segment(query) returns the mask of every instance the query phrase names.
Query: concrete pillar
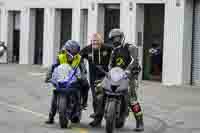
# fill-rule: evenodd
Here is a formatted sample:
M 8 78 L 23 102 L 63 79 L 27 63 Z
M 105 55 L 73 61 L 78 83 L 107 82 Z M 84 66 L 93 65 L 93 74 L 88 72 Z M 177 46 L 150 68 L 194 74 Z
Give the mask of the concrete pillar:
M 125 33 L 126 41 L 129 42 L 135 42 L 136 38 L 135 40 L 136 34 L 135 35 L 136 31 L 136 3 L 134 1 L 130 0 L 126 1 L 122 1 L 120 4 L 120 29 Z M 131 1 L 132 3 L 132 8 L 130 11 L 129 4 Z
M 60 10 L 56 10 L 55 8 L 46 8 L 44 12 L 44 29 L 43 52 L 43 66 L 46 67 L 50 66 L 56 59 L 56 55 L 59 50 L 60 42 L 60 34 L 61 18 L 61 14 Z
M 184 0 L 180 1 L 180 5 L 176 5 L 176 1 L 172 0 L 168 0 L 165 7 L 165 17 L 164 38 L 163 59 L 163 84 L 168 85 L 175 85 L 188 84 L 190 83 L 191 71 L 191 56 L 192 36 L 192 11 L 193 13 L 192 1 L 186 0 Z
M 104 38 L 104 25 L 105 21 L 104 23 L 105 13 L 105 9 L 104 5 L 99 5 L 98 8 L 98 29 L 97 29 L 99 33 L 100 33 L 103 38 Z
M 1 13 L 2 17 L 1 22 L 1 41 L 4 41 L 6 46 L 8 47 L 6 54 L 2 57 L 1 57 L 0 61 L 1 63 L 5 63 L 12 62 L 13 48 L 13 25 L 14 27 L 13 22 L 13 17 L 12 13 L 7 10 L 8 9 L 2 8 Z
M 88 44 L 90 43 L 91 35 L 94 33 L 98 32 L 98 5 L 94 0 L 90 0 L 88 6 L 89 6 L 88 9 Z
M 101 34 L 102 38 L 104 34 L 104 7 L 100 5 L 93 0 L 91 0 L 89 1 L 88 14 L 88 41 L 90 44 L 90 38 L 93 33 L 97 33 L 97 32 Z
M 80 21 L 81 17 L 80 2 L 80 0 L 76 1 L 78 2 L 74 8 L 72 10 L 72 39 L 77 41 L 80 42 L 81 41 L 80 38 L 80 31 L 81 27 L 80 29 L 81 23 L 81 19 Z
M 20 36 L 20 54 L 19 63 L 22 64 L 34 64 L 34 59 L 35 41 L 35 31 L 36 21 L 35 23 L 36 17 L 36 11 L 33 9 L 27 8 L 23 8 L 21 12 L 21 19 Z
M 86 9 L 82 9 L 81 12 L 81 24 L 80 29 L 81 27 L 80 32 L 81 33 L 80 40 L 81 48 L 85 47 L 88 43 L 87 44 L 88 34 L 88 10 Z

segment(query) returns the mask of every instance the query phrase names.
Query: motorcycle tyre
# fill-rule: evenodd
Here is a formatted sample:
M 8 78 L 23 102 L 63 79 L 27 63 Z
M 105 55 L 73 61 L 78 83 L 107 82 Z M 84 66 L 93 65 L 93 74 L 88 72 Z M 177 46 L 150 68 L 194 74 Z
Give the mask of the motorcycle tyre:
M 125 120 L 124 119 L 120 120 L 122 119 L 118 120 L 116 120 L 116 128 L 123 128 L 123 127 L 125 124 Z
M 115 113 L 116 109 L 116 102 L 115 101 L 111 101 L 110 103 L 109 101 L 107 108 L 108 106 L 107 110 L 106 119 L 106 123 L 105 130 L 106 128 L 106 133 L 114 133 L 116 122 L 116 111 Z
M 66 104 L 66 98 L 63 96 L 59 96 L 59 119 L 60 127 L 63 128 L 67 128 L 69 120 L 68 119 L 66 116 L 66 107 L 67 109 Z

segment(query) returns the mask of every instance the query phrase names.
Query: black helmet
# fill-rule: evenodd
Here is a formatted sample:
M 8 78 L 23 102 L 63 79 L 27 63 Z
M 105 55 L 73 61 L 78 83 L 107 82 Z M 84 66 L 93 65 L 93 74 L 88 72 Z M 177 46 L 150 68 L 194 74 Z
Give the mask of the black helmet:
M 116 47 L 122 44 L 123 44 L 124 38 L 125 40 L 124 33 L 119 29 L 112 29 L 109 34 L 109 39 L 112 40 L 112 41 L 115 46 Z

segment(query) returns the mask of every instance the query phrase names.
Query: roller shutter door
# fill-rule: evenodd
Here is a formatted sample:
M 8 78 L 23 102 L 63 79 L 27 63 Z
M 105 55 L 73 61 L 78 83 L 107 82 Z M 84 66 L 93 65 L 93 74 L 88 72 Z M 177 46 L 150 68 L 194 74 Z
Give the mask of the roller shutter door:
M 192 61 L 192 81 L 194 85 L 200 85 L 200 0 L 195 0 L 194 7 L 194 17 L 193 34 L 193 47 L 192 54 L 193 52 Z

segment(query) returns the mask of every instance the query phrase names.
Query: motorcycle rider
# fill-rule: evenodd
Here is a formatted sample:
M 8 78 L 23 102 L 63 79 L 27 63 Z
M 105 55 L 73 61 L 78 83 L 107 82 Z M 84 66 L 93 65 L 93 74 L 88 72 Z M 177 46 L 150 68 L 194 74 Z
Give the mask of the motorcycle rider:
M 96 81 L 101 80 L 104 76 L 105 78 L 105 74 L 98 69 L 97 70 L 96 66 L 100 66 L 101 67 L 105 70 L 108 70 L 108 67 L 110 56 L 112 50 L 113 49 L 109 46 L 104 45 L 104 43 L 103 39 L 100 34 L 96 33 L 95 32 L 92 36 L 91 40 L 91 44 L 87 46 L 81 50 L 80 54 L 82 58 L 87 60 L 89 64 L 89 69 L 90 85 L 92 93 L 93 99 L 93 107 L 94 113 L 89 117 L 95 117 L 96 111 L 96 103 L 95 86 Z
M 124 34 L 120 29 L 112 29 L 109 34 L 109 39 L 111 39 L 114 46 L 115 47 L 112 53 L 109 67 L 111 68 L 117 66 L 119 66 L 124 69 L 129 78 L 129 99 L 131 111 L 132 111 L 135 117 L 136 121 L 136 126 L 135 131 L 142 131 L 144 130 L 143 115 L 141 107 L 138 101 L 136 90 L 136 80 L 138 77 L 138 75 L 141 70 L 139 63 L 138 56 L 138 49 L 135 45 L 127 43 L 125 43 L 125 39 Z
M 135 82 L 137 77 L 139 73 L 141 68 L 140 68 L 137 55 L 138 54 L 138 50 L 136 46 L 132 45 L 133 44 L 124 43 L 125 39 L 124 34 L 120 29 L 112 29 L 109 34 L 109 38 L 112 42 L 114 46 L 114 48 L 112 52 L 110 61 L 109 65 L 109 69 L 111 69 L 113 67 L 118 66 L 125 70 L 125 71 L 128 76 L 130 81 L 129 84 L 129 96 L 128 100 L 131 110 L 133 113 L 135 117 L 136 121 L 136 126 L 135 131 L 143 131 L 144 129 L 143 119 L 143 115 L 141 107 L 138 101 L 137 102 L 136 86 Z M 98 111 L 96 116 L 94 120 L 91 125 L 94 127 L 99 126 L 101 123 L 103 117 L 104 107 L 102 106 L 105 106 L 104 101 L 104 96 L 102 95 L 103 93 L 103 89 L 100 84 L 96 89 L 98 94 Z
M 47 82 L 51 79 L 52 75 L 53 72 L 55 68 L 61 64 L 68 64 L 73 68 L 75 68 L 79 67 L 83 72 L 83 69 L 85 69 L 83 64 L 81 64 L 81 57 L 79 53 L 80 51 L 80 47 L 79 43 L 73 40 L 68 40 L 65 44 L 62 49 L 57 56 L 57 59 L 55 64 L 53 64 L 48 72 L 46 77 L 45 82 Z M 53 124 L 54 122 L 54 117 L 56 114 L 56 107 L 57 97 L 55 93 L 53 93 L 51 105 L 51 108 L 49 114 L 49 119 L 45 122 L 48 124 Z M 81 76 L 80 80 L 79 80 L 82 87 L 81 89 L 81 93 L 83 100 L 83 106 L 87 106 L 84 104 L 87 104 L 87 98 L 84 94 L 84 93 L 88 93 L 89 85 L 87 79 L 83 78 L 82 77 L 84 76 Z

